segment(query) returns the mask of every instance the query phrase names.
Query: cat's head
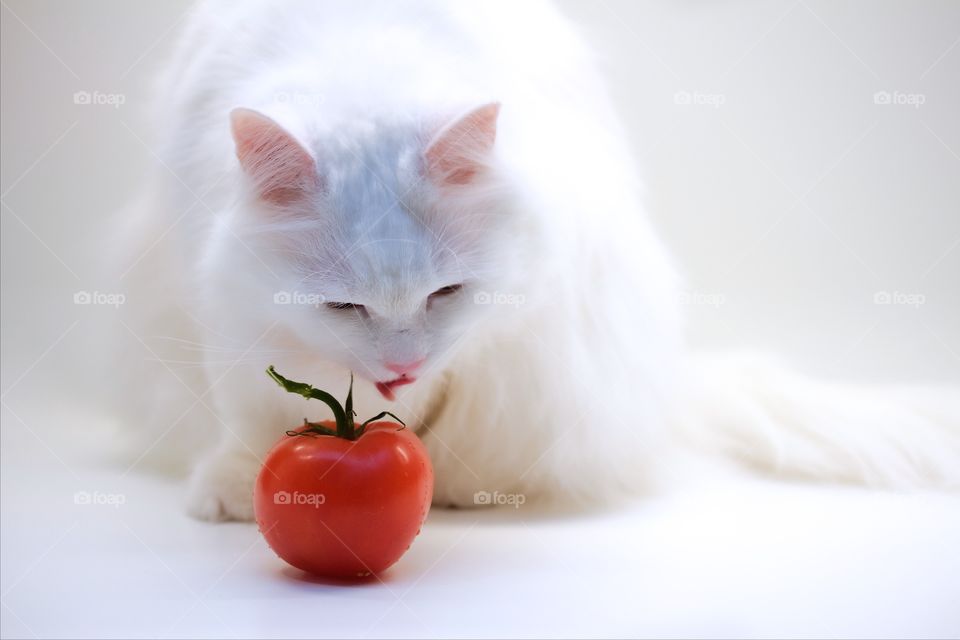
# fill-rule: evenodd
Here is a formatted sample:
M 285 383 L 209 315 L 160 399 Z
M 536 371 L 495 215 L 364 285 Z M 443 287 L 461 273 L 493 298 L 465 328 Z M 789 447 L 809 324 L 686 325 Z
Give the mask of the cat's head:
M 332 130 L 295 135 L 272 119 L 248 108 L 231 112 L 231 126 L 245 194 L 241 204 L 249 232 L 258 237 L 255 247 L 271 276 L 257 279 L 263 284 L 246 303 L 267 302 L 265 311 L 300 350 L 348 368 L 377 386 L 383 396 L 393 400 L 394 390 L 438 371 L 458 343 L 483 314 L 482 298 L 508 260 L 501 254 L 503 193 L 493 171 L 499 105 L 491 102 L 438 126 L 410 123 L 353 121 Z M 254 257 L 246 256 L 248 266 L 257 269 Z

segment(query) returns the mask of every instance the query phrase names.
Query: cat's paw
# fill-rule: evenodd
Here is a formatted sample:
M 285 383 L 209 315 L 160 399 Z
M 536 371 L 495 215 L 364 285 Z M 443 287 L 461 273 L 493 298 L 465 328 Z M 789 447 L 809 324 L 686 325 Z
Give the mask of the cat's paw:
M 202 461 L 191 477 L 187 497 L 187 513 L 196 519 L 213 522 L 232 521 L 254 521 L 253 500 L 253 488 L 260 463 L 247 452 L 219 451 Z

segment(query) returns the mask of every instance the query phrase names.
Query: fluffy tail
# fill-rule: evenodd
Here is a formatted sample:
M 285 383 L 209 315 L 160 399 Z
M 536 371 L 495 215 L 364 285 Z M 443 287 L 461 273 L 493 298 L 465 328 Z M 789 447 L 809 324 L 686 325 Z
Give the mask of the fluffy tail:
M 937 388 L 897 388 L 863 387 L 809 380 L 769 360 L 742 356 L 699 360 L 696 369 L 702 384 L 695 418 L 685 432 L 697 445 L 719 451 L 750 466 L 781 476 L 899 488 L 931 488 L 960 489 L 960 390 Z

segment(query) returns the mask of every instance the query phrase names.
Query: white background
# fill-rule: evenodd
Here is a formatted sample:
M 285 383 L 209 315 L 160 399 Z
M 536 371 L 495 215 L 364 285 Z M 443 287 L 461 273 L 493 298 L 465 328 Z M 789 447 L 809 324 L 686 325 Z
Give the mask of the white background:
M 960 8 L 953 3 L 785 2 L 605 2 L 562 2 L 596 48 L 645 173 L 650 211 L 687 277 L 693 300 L 722 299 L 722 305 L 690 304 L 692 341 L 703 346 L 753 345 L 774 350 L 804 370 L 828 377 L 894 380 L 958 379 L 960 372 L 960 90 Z M 13 2 L 3 9 L 3 160 L 4 372 L 13 379 L 78 316 L 68 292 L 96 289 L 91 260 L 109 235 L 105 218 L 130 199 L 153 160 L 147 145 L 156 144 L 144 110 L 150 82 L 184 15 L 184 2 Z M 122 108 L 75 106 L 71 96 L 78 90 L 124 94 Z M 877 290 L 923 295 L 923 307 L 873 305 Z M 922 106 L 874 104 L 877 90 L 921 95 Z M 723 104 L 678 105 L 674 99 L 679 92 L 719 97 Z
M 150 82 L 185 15 L 186 2 L 62 2 L 5 0 L 2 9 L 2 170 L 3 528 L 3 636 L 131 634 L 404 635 L 428 633 L 596 633 L 661 635 L 958 634 L 960 617 L 950 606 L 960 598 L 957 501 L 943 496 L 909 497 L 728 479 L 729 488 L 691 489 L 619 514 L 561 520 L 522 515 L 435 514 L 423 537 L 386 584 L 349 589 L 300 581 L 280 569 L 249 526 L 206 527 L 183 519 L 174 503 L 178 489 L 158 480 L 91 470 L 75 443 L 63 441 L 48 421 L 69 411 L 55 385 L 70 382 L 102 310 L 73 305 L 73 292 L 97 290 L 92 260 L 111 237 L 106 218 L 131 198 L 152 164 L 152 132 L 144 112 Z M 822 377 L 871 381 L 957 381 L 960 365 L 960 4 L 945 2 L 565 2 L 560 3 L 594 45 L 645 172 L 649 210 L 688 278 L 691 341 L 700 347 L 755 346 L 782 354 L 799 368 Z M 126 505 L 99 509 L 72 503 L 77 490 L 120 492 Z M 121 108 L 74 104 L 76 90 L 124 95 Z M 911 295 L 923 305 L 874 305 L 880 291 Z M 877 91 L 887 92 L 922 105 L 875 103 Z

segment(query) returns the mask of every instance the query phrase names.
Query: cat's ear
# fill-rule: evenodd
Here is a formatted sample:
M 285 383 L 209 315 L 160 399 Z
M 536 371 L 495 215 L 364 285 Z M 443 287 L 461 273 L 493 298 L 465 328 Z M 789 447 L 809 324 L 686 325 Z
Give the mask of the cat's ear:
M 280 206 L 291 205 L 308 197 L 320 188 L 320 182 L 315 161 L 308 151 L 288 132 L 270 118 L 254 110 L 236 107 L 230 114 L 231 129 L 236 148 L 236 155 L 244 171 L 253 182 L 258 196 L 266 202 Z
M 425 157 L 427 174 L 436 184 L 461 185 L 471 182 L 476 174 L 483 168 L 486 157 L 492 149 L 496 138 L 497 126 L 500 104 L 493 102 L 474 109 L 443 127 L 426 146 Z

